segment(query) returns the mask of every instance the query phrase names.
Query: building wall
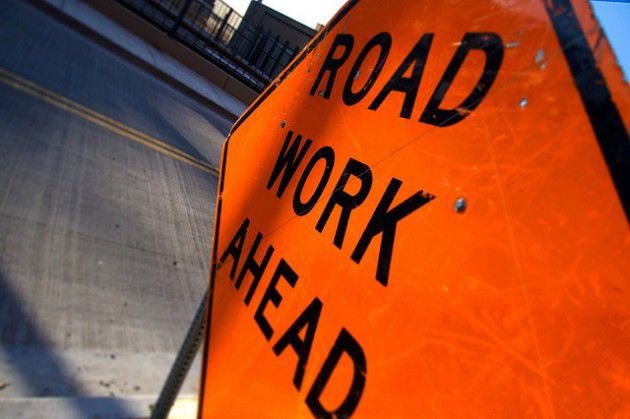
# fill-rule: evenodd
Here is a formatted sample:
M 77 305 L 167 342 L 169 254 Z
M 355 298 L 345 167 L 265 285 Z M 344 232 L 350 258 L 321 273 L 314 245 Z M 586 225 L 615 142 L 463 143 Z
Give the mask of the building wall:
M 317 32 L 317 31 L 284 15 L 265 5 L 259 0 L 251 1 L 245 15 L 236 32 L 229 41 L 228 46 L 232 53 L 241 58 L 250 66 L 269 80 L 273 80 L 294 57 L 296 53 L 304 47 Z
M 279 42 L 283 43 L 288 40 L 288 48 L 293 49 L 297 48 L 302 49 L 310 40 L 316 34 L 316 30 L 292 19 L 280 13 L 258 1 L 251 1 L 244 17 L 243 21 L 254 27 L 261 27 L 266 34 L 269 30 L 271 38 L 279 37 Z

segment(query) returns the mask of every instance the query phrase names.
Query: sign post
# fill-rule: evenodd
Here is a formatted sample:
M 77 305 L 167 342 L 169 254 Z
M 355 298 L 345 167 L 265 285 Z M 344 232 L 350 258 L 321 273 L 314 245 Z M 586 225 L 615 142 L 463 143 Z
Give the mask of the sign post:
M 235 124 L 223 149 L 199 409 L 199 417 L 407 416 L 624 416 L 629 414 L 630 316 L 629 146 L 630 92 L 586 1 L 552 0 L 459 2 L 351 0 Z

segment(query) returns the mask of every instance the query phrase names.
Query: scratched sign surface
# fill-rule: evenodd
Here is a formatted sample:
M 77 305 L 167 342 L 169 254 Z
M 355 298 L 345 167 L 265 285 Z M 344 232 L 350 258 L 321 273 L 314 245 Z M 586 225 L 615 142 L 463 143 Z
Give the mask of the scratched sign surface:
M 200 417 L 391 416 L 543 416 L 628 417 L 630 413 L 630 233 L 627 220 L 630 96 L 608 44 L 585 1 L 548 0 L 392 1 L 349 1 L 274 84 L 265 91 L 235 125 L 224 148 L 212 265 L 210 303 L 199 413 Z

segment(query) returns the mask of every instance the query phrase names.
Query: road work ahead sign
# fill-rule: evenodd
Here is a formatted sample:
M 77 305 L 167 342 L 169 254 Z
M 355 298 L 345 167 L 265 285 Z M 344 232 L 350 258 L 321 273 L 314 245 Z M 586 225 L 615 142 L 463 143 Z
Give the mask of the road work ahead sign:
M 585 1 L 554 0 L 394 1 L 361 0 L 348 2 L 317 37 L 236 123 L 224 148 L 219 187 L 207 331 L 200 402 L 200 417 L 260 417 L 343 416 L 403 417 L 553 416 L 622 417 L 630 415 L 630 307 L 629 154 L 630 94 L 602 32 Z

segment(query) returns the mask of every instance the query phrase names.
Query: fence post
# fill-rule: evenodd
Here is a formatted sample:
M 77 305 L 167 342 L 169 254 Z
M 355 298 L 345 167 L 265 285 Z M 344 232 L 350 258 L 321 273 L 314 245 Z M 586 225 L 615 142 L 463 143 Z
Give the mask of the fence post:
M 266 51 L 267 41 L 266 39 L 265 42 L 263 49 L 263 53 L 265 53 L 265 56 L 259 68 L 264 74 L 268 74 L 266 73 L 265 73 L 264 69 L 268 62 L 279 40 L 279 35 L 277 35 L 275 39 L 275 40 L 270 41 L 272 42 L 270 47 L 268 51 Z M 271 32 L 269 29 L 267 32 L 267 39 L 271 39 L 270 36 L 271 36 Z
M 258 45 L 262 36 L 262 28 L 263 27 L 259 26 L 256 29 L 255 38 L 246 56 L 246 62 L 251 63 L 253 55 L 254 55 L 256 51 L 255 50 L 258 46 Z
M 182 7 L 173 25 L 169 31 L 169 35 L 175 35 L 176 32 L 178 28 L 181 24 L 187 12 L 191 5 L 192 1 L 193 0 L 186 0 L 186 1 Z
M 219 39 L 223 32 L 228 21 L 232 14 L 233 10 L 231 7 L 224 17 L 217 32 L 215 36 L 215 40 L 219 40 Z
M 273 74 L 283 55 L 286 54 L 286 50 L 288 47 L 289 42 L 287 39 L 281 46 L 278 54 L 269 72 L 269 77 L 274 78 Z

